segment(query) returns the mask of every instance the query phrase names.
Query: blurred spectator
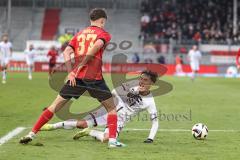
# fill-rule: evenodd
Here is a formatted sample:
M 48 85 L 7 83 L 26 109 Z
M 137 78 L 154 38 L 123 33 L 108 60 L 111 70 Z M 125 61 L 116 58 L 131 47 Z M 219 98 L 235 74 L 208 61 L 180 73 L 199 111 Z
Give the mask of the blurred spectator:
M 161 55 L 162 56 L 159 56 L 157 60 L 159 62 L 157 63 L 164 64 L 165 64 L 165 57 Z
M 136 53 L 135 52 L 132 58 L 132 63 L 139 63 L 140 62 L 140 58 L 138 54 Z
M 141 30 L 144 32 L 148 33 L 149 32 L 148 28 L 149 30 L 148 24 L 149 26 L 150 19 L 149 15 L 145 13 L 141 18 Z
M 58 40 L 61 44 L 63 44 L 70 41 L 72 39 L 73 35 L 69 32 L 68 32 L 64 34 L 59 37 Z
M 152 44 L 148 44 L 144 46 L 143 51 L 145 53 L 157 53 L 155 46 Z
M 149 8 L 150 10 L 149 6 L 149 2 L 147 0 L 143 0 L 141 3 L 141 9 L 140 7 L 141 12 L 149 12 Z
M 67 46 L 69 41 L 72 39 L 73 35 L 72 36 L 71 32 L 68 32 L 64 34 L 59 37 L 58 40 L 61 44 L 62 46 L 61 47 L 61 51 L 64 51 L 66 47 Z
M 196 42 L 205 41 L 213 43 L 216 42 L 226 42 L 229 38 L 235 43 L 240 43 L 240 31 L 233 35 L 233 1 L 231 0 L 186 0 L 177 1 L 155 0 L 146 0 L 141 2 L 141 12 L 143 15 L 141 21 L 141 31 L 145 32 L 140 35 L 144 35 L 148 38 L 151 38 L 156 40 L 161 39 L 167 39 L 171 38 L 173 39 L 192 40 Z M 240 18 L 239 14 L 237 18 Z

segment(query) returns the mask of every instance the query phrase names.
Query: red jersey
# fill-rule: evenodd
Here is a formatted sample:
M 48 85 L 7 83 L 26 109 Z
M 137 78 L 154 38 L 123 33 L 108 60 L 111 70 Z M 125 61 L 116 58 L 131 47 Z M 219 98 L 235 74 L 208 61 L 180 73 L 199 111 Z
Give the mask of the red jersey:
M 240 66 L 240 48 L 239 50 L 236 57 L 236 65 L 239 66 Z
M 50 58 L 49 63 L 54 64 L 56 63 L 56 61 L 58 54 L 56 50 L 49 50 L 48 54 L 46 55 L 51 57 Z
M 83 66 L 76 76 L 76 78 L 81 79 L 97 80 L 101 80 L 103 79 L 102 72 L 102 57 L 106 44 L 108 44 L 111 38 L 111 35 L 103 29 L 99 27 L 95 26 L 89 26 L 75 35 L 69 43 L 69 47 L 70 45 L 74 50 L 74 54 L 75 62 L 74 67 L 75 67 L 81 62 L 86 55 L 89 49 L 93 46 L 95 42 L 99 39 L 103 40 L 104 44 L 104 46 L 96 53 L 95 54 L 93 59 L 89 60 L 85 66 Z M 76 69 L 78 68 L 74 68 L 74 71 L 78 70 Z
M 178 56 L 176 56 L 175 61 L 176 64 L 179 65 L 177 64 L 182 64 L 182 59 Z

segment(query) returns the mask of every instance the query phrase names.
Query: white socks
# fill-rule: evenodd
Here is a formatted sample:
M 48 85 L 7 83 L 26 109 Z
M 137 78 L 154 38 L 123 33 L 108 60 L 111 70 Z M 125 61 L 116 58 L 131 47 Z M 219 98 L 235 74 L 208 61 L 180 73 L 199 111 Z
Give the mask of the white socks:
M 6 70 L 3 70 L 2 73 L 2 79 L 5 80 L 6 80 Z
M 53 127 L 56 129 L 64 128 L 65 129 L 72 129 L 76 128 L 77 124 L 77 121 L 75 120 L 69 120 L 67 121 L 60 122 L 53 124 Z
M 115 143 L 116 142 L 116 138 L 109 138 L 109 142 L 111 143 Z
M 29 79 L 32 79 L 32 68 L 30 66 L 28 69 L 28 75 Z
M 32 139 L 33 139 L 37 136 L 36 135 L 35 133 L 31 131 L 32 132 L 29 132 L 27 136 L 31 138 Z
M 96 139 L 100 140 L 102 143 L 104 139 L 104 132 L 99 131 L 95 130 L 91 130 L 89 134 L 90 136 L 95 137 L 96 137 Z

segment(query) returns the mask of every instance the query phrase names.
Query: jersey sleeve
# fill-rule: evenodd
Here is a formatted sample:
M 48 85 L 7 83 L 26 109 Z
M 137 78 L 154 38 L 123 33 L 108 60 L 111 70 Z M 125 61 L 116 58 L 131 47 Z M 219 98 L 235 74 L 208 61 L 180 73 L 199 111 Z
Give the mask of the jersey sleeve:
M 13 43 L 9 42 L 9 48 L 12 48 L 12 44 Z
M 127 90 L 125 86 L 124 87 L 122 83 L 122 85 L 115 88 L 112 92 L 112 94 L 116 96 L 116 97 L 119 96 L 126 96 L 129 92 L 128 88 Z
M 159 127 L 157 115 L 157 111 L 154 99 L 152 98 L 148 108 L 147 110 L 150 115 L 151 120 L 152 122 L 152 126 L 150 130 L 150 132 L 148 138 L 153 140 L 156 134 L 157 134 L 158 128 Z
M 122 83 L 121 84 L 121 85 L 115 88 L 112 92 L 113 95 L 118 96 L 125 96 L 130 92 L 132 91 L 130 90 L 137 86 L 138 82 L 137 80 L 133 80 L 128 82 Z
M 69 46 L 73 49 L 75 50 L 75 48 L 77 44 L 77 35 L 75 35 L 70 41 L 68 45 Z
M 202 58 L 202 54 L 199 50 L 199 59 L 201 59 Z
M 134 88 L 138 86 L 139 85 L 139 81 L 137 80 L 132 80 L 124 83 L 122 83 L 122 87 L 126 90 L 128 91 L 132 88 Z
M 101 33 L 98 37 L 98 39 L 99 39 L 103 40 L 104 44 L 105 45 L 109 43 L 111 39 L 111 35 L 109 34 L 110 33 L 105 32 Z
M 147 110 L 150 115 L 151 121 L 153 121 L 153 120 L 157 119 L 157 111 L 154 99 L 152 97 L 151 99 L 149 105 L 147 109 Z

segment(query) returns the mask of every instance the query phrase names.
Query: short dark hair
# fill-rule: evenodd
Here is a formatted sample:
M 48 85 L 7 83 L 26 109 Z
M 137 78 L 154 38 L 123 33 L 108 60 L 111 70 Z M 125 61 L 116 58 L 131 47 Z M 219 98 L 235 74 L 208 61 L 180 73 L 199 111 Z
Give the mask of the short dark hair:
M 106 10 L 103 8 L 95 8 L 91 10 L 89 15 L 90 19 L 90 20 L 94 21 L 100 19 L 100 18 L 104 18 L 107 19 L 107 17 Z
M 158 76 L 159 75 L 155 72 L 152 72 L 151 70 L 145 70 L 140 73 L 148 76 L 149 76 L 149 77 L 154 84 L 157 80 Z

